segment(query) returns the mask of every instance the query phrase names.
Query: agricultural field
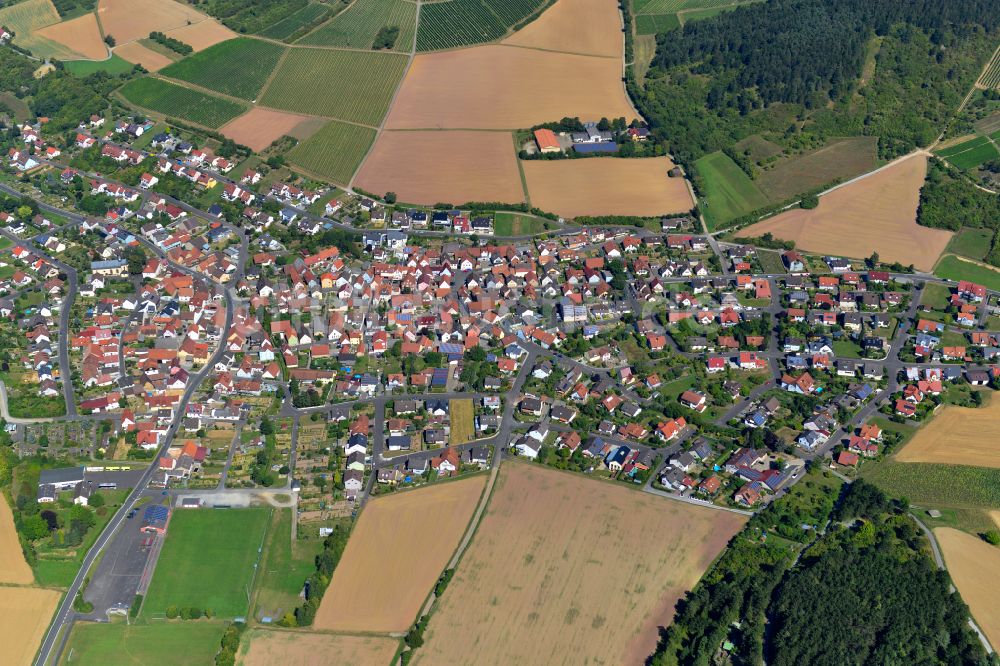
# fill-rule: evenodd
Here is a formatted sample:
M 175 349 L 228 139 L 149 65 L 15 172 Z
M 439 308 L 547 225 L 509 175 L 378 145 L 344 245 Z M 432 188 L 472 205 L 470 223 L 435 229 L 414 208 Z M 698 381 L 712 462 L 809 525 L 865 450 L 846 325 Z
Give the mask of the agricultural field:
M 972 262 L 953 255 L 945 255 L 934 268 L 934 275 L 942 278 L 959 281 L 968 280 L 981 284 L 994 291 L 1000 290 L 1000 270 L 989 266 Z
M 996 49 L 988 67 L 985 68 L 981 76 L 977 82 L 978 87 L 986 89 L 1000 89 L 1000 49 Z
M 678 27 L 689 21 L 706 18 L 728 9 L 737 4 L 742 4 L 742 0 L 637 0 L 633 5 L 636 31 L 637 35 L 651 35 L 664 32 Z
M 637 35 L 653 35 L 677 28 L 681 25 L 677 14 L 656 14 L 652 15 L 640 14 L 635 17 L 635 25 Z
M 761 171 L 754 181 L 763 192 L 774 202 L 780 202 L 839 180 L 846 180 L 875 169 L 878 165 L 876 150 L 878 140 L 874 137 L 855 137 L 834 141 L 820 149 L 798 156 L 780 160 L 772 167 Z
M 356 176 L 355 184 L 370 192 L 379 193 L 394 191 L 401 202 L 432 205 L 439 202 L 499 201 L 515 203 L 525 200 L 511 135 L 506 132 L 456 131 L 385 131 L 380 134 L 371 152 Z
M 474 48 L 420 55 L 413 59 L 387 121 L 389 129 L 518 129 L 564 117 L 597 118 L 604 117 L 634 119 L 637 115 L 625 93 L 621 80 L 621 61 L 616 58 L 600 58 L 499 45 L 490 45 Z M 448 104 L 435 104 L 428 101 L 447 98 Z M 454 94 L 455 90 L 464 91 L 460 97 Z
M 619 10 L 615 3 L 604 0 L 558 0 L 555 4 L 549 5 L 537 19 L 503 40 L 503 44 L 622 59 L 624 45 L 620 29 L 621 19 Z
M 916 213 L 927 165 L 926 157 L 916 156 L 898 162 L 874 174 L 836 189 L 820 198 L 818 207 L 814 209 L 793 209 L 741 230 L 741 236 L 758 237 L 771 232 L 776 238 L 795 241 L 798 248 L 812 252 L 863 258 L 877 250 L 882 261 L 913 264 L 917 270 L 931 271 L 952 237 L 952 232 L 916 225 Z
M 47 26 L 37 31 L 34 36 L 39 39 L 50 40 L 59 44 L 77 55 L 77 59 L 88 60 L 105 60 L 108 56 L 108 49 L 103 39 L 95 14 L 87 13 L 73 19 Z
M 139 41 L 134 41 L 114 48 L 114 55 L 134 64 L 141 64 L 148 72 L 155 72 L 177 61 L 176 59 L 146 46 Z
M 878 485 L 892 496 L 908 498 L 913 504 L 926 508 L 956 507 L 963 508 L 994 509 L 1000 506 L 1000 470 L 990 468 L 928 463 L 903 463 L 890 459 L 873 465 L 865 465 L 861 471 L 862 478 Z
M 450 428 L 450 433 L 449 444 L 454 445 L 463 444 L 472 440 L 474 436 L 474 408 L 472 399 L 467 398 L 465 399 L 452 399 L 449 404 Z
M 487 4 L 478 0 L 448 0 L 441 2 L 428 3 L 422 6 L 416 45 L 418 52 L 459 47 L 492 41 L 504 36 L 510 28 L 523 22 L 545 4 L 545 0 L 510 0 L 504 3 Z
M 1000 549 L 987 543 L 980 538 L 958 530 L 947 528 L 938 528 L 933 531 L 942 551 L 949 575 L 982 630 L 993 645 L 1000 643 L 1000 609 L 996 603 L 1000 595 Z
M 718 229 L 737 217 L 747 214 L 766 205 L 767 199 L 754 182 L 735 162 L 720 150 L 702 157 L 695 162 L 695 167 L 701 178 L 704 202 L 701 207 L 710 231 Z
M 66 70 L 75 75 L 82 77 L 87 76 L 96 72 L 105 72 L 114 75 L 125 73 L 133 70 L 133 63 L 113 53 L 109 59 L 95 61 L 93 60 L 86 60 L 68 61 L 64 63 Z
M 921 428 L 915 437 L 894 456 L 897 462 L 918 462 L 931 463 L 947 461 L 951 464 L 1000 468 L 1000 400 L 991 400 L 982 408 L 970 408 L 947 405 L 940 409 L 930 422 Z
M 222 126 L 218 131 L 236 142 L 249 147 L 256 152 L 261 151 L 282 136 L 287 135 L 304 141 L 326 123 L 321 119 L 259 107 L 254 107 L 247 113 Z
M 393 48 L 397 51 L 409 53 L 412 49 L 416 23 L 416 4 L 408 0 L 357 0 L 335 18 L 300 40 L 300 44 L 319 46 L 339 46 L 366 49 L 371 48 L 377 33 L 384 27 L 397 27 L 400 31 Z
M 685 178 L 669 178 L 666 173 L 675 166 L 668 157 L 626 159 L 600 157 L 569 160 L 539 161 L 524 161 L 521 165 L 525 175 L 529 196 L 533 205 L 543 210 L 571 218 L 583 215 L 611 215 L 652 216 L 689 211 L 694 205 Z
M 203 666 L 214 662 L 214 657 L 219 650 L 225 627 L 223 623 L 206 621 L 190 622 L 175 621 L 152 624 L 127 625 L 123 622 L 107 623 L 79 622 L 75 624 L 64 652 L 65 657 L 61 663 L 67 666 L 104 666 L 108 664 L 116 664 L 124 666 L 141 666 L 164 663 L 164 656 L 169 655 L 170 666 Z
M 293 48 L 277 70 L 272 81 L 259 101 L 265 106 L 295 112 L 334 118 L 374 126 L 380 123 L 387 110 L 397 85 L 406 68 L 408 58 L 402 54 L 299 48 Z
M 15 527 L 11 509 L 7 502 L 6 497 L 1 497 L 0 502 L 0 584 L 9 585 L 29 585 L 33 583 L 34 577 L 31 569 L 25 560 Z
M 387 637 L 322 634 L 297 631 L 279 631 L 255 628 L 248 631 L 241 640 L 240 654 L 237 659 L 237 666 L 272 666 L 279 663 L 285 666 L 324 666 L 331 663 L 331 656 L 336 655 L 336 663 L 364 666 L 388 666 L 399 649 L 399 640 Z
M 258 620 L 264 616 L 280 619 L 285 613 L 290 612 L 302 602 L 299 596 L 306 580 L 315 570 L 315 556 L 323 550 L 322 539 L 293 539 L 291 535 L 292 521 L 291 510 L 277 509 L 272 512 L 254 596 L 253 614 Z
M 235 32 L 213 19 L 207 19 L 164 32 L 168 37 L 173 38 L 191 46 L 196 53 L 219 43 L 232 39 L 238 36 Z
M 143 606 L 143 615 L 155 618 L 162 617 L 168 607 L 210 609 L 215 617 L 228 618 L 246 615 L 258 555 L 269 521 L 269 511 L 260 509 L 196 510 L 178 509 L 171 517 L 167 536 Z
M 26 0 L 22 2 L 13 4 L 0 9 L 0 25 L 6 26 L 15 33 L 13 43 L 32 52 L 36 56 L 41 58 L 52 57 L 63 59 L 79 58 L 81 56 L 61 44 L 39 36 L 38 32 L 46 26 L 58 23 L 61 18 L 50 0 Z
M 974 228 L 966 227 L 957 232 L 947 247 L 947 251 L 978 261 L 982 261 L 990 249 L 994 232 L 987 228 Z
M 241 37 L 214 45 L 199 53 L 187 57 L 161 70 L 162 75 L 192 83 L 204 88 L 250 101 L 255 99 L 285 52 L 286 48 L 266 41 L 245 37 Z M 253 63 L 253 67 L 248 67 L 248 63 Z
M 935 151 L 935 155 L 945 160 L 957 168 L 964 170 L 972 169 L 986 162 L 1000 157 L 1000 153 L 988 137 L 978 136 L 945 149 Z
M 676 602 L 691 588 L 746 520 L 740 515 L 672 502 L 618 485 L 511 460 L 502 467 L 491 501 L 474 537 L 429 622 L 422 647 L 415 651 L 413 664 L 514 663 L 640 663 L 655 649 L 660 627 L 670 623 Z
M 291 164 L 330 181 L 344 185 L 348 184 L 375 140 L 376 130 L 369 128 L 331 120 L 311 136 L 294 147 L 286 156 Z
M 325 20 L 332 10 L 330 6 L 320 3 L 310 3 L 279 21 L 275 23 L 259 34 L 264 37 L 281 40 L 289 40 L 299 33 Z
M 25 102 L 8 91 L 0 91 L 0 108 L 11 114 L 17 121 L 22 122 L 33 118 L 31 111 Z
M 15 587 L 5 586 L 0 588 L 0 610 L 5 620 L 0 625 L 0 642 L 3 646 L 3 663 L 21 666 L 31 664 L 40 644 L 61 596 L 60 592 L 52 590 L 28 587 Z
M 135 40 L 147 38 L 152 31 L 164 32 L 205 21 L 215 21 L 190 6 L 171 0 L 98 0 L 97 15 L 105 35 L 113 36 L 117 44 L 122 45 Z
M 734 144 L 734 149 L 739 153 L 745 154 L 751 161 L 758 162 L 781 155 L 784 151 L 783 147 L 757 134 L 749 136 Z
M 130 81 L 118 91 L 128 101 L 147 110 L 199 124 L 214 129 L 218 128 L 247 111 L 249 107 L 227 99 L 216 97 L 162 80 L 147 77 Z
M 393 494 L 370 501 L 365 507 L 352 533 L 315 618 L 314 628 L 322 630 L 365 632 L 400 632 L 412 625 L 422 605 L 453 554 L 469 523 L 485 485 L 486 475 L 479 475 L 471 478 L 437 483 L 428 487 Z
M 545 220 L 527 215 L 509 212 L 496 212 L 494 220 L 494 232 L 496 237 L 516 236 L 534 234 L 542 232 L 546 230 Z

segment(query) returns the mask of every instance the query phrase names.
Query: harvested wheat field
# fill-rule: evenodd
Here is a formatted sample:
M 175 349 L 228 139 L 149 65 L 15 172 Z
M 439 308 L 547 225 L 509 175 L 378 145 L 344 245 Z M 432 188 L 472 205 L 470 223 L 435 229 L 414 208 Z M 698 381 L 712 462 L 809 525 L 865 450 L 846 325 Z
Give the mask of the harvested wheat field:
M 616 0 L 558 0 L 554 5 L 544 11 L 541 16 L 503 41 L 503 44 L 550 50 L 618 58 L 623 58 L 624 45 L 621 17 Z
M 214 19 L 208 18 L 180 28 L 166 31 L 167 36 L 181 41 L 191 46 L 196 53 L 220 42 L 237 37 L 236 33 Z
M 27 587 L 0 587 L 0 615 L 5 619 L 0 625 L 0 645 L 3 645 L 2 663 L 12 665 L 30 664 L 40 643 L 61 595 L 58 591 Z
M 935 528 L 934 533 L 942 550 L 948 572 L 976 621 L 993 646 L 1000 644 L 1000 606 L 997 602 L 1000 597 L 1000 549 L 987 543 L 979 538 L 952 528 Z
M 87 13 L 76 18 L 45 27 L 37 31 L 38 36 L 55 42 L 64 46 L 71 51 L 78 54 L 80 59 L 101 60 L 108 58 L 108 49 L 103 40 L 96 17 L 93 13 Z
M 427 627 L 424 646 L 415 652 L 414 664 L 639 664 L 656 648 L 658 628 L 671 622 L 676 602 L 691 588 L 746 520 L 742 515 L 675 502 L 583 476 L 512 461 L 503 466 L 486 513 Z
M 581 118 L 624 117 L 630 120 L 637 116 L 625 93 L 621 78 L 621 63 L 619 59 L 565 54 L 500 45 L 487 45 L 415 56 L 387 119 L 388 129 L 518 129 L 568 116 Z
M 684 178 L 669 178 L 666 173 L 675 166 L 668 157 L 646 158 L 622 158 L 597 157 L 550 161 L 531 160 L 521 162 L 532 206 L 567 217 L 586 215 L 620 215 L 651 216 L 688 211 L 694 205 Z
M 129 62 L 135 64 L 140 64 L 150 72 L 154 72 L 170 64 L 174 61 L 165 55 L 148 48 L 137 41 L 133 41 L 114 48 L 113 52 L 120 57 Z
M 252 629 L 243 637 L 240 653 L 236 663 L 240 666 L 272 666 L 277 663 L 286 666 L 322 666 L 333 663 L 354 664 L 361 666 L 388 666 L 399 647 L 399 640 L 386 637 L 337 635 L 290 631 L 275 631 L 263 629 Z
M 940 463 L 946 460 L 950 464 L 1000 468 L 1000 400 L 990 400 L 986 406 L 981 408 L 970 408 L 947 405 L 894 456 L 900 462 Z
M 373 500 L 367 504 L 337 567 L 315 618 L 314 628 L 322 630 L 380 632 L 402 632 L 412 625 L 424 601 L 455 551 L 466 529 L 484 488 L 486 477 L 482 475 L 473 478 L 445 483 Z
M 99 0 L 97 12 L 104 34 L 114 36 L 117 45 L 148 37 L 150 32 L 158 31 L 164 32 L 209 19 L 206 15 L 186 5 L 170 0 Z
M 395 191 L 399 200 L 407 203 L 432 205 L 439 202 L 463 203 L 473 201 L 523 202 L 524 198 L 512 137 L 508 132 L 456 131 L 385 131 L 380 134 L 370 154 L 355 177 L 355 184 L 371 192 Z
M 261 151 L 283 135 L 293 136 L 301 140 L 306 138 L 320 128 L 326 121 L 322 119 L 259 107 L 255 107 L 245 114 L 231 121 L 219 129 L 220 133 L 238 143 L 247 146 L 256 152 Z
M 906 158 L 874 174 L 839 188 L 821 197 L 817 208 L 810 210 L 794 209 L 740 230 L 741 237 L 758 237 L 769 232 L 779 239 L 795 241 L 798 248 L 806 251 L 861 258 L 867 257 L 877 250 L 882 261 L 912 264 L 919 270 L 930 271 L 950 240 L 953 232 L 917 226 L 916 217 L 920 189 L 924 181 L 927 158 L 921 155 Z
M 5 498 L 0 498 L 0 583 L 9 584 L 27 585 L 33 583 L 33 575 L 30 567 L 26 562 L 19 542 L 14 524 L 11 510 Z

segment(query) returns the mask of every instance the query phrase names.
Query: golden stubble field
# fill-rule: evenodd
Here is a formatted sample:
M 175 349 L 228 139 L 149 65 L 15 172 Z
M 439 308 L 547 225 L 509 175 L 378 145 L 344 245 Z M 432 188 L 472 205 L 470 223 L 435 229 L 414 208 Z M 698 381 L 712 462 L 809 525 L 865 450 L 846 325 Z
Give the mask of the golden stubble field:
M 499 201 L 515 203 L 523 201 L 524 197 L 511 135 L 505 132 L 455 130 L 451 131 L 382 131 L 371 152 L 355 177 L 355 184 L 371 192 L 379 193 L 394 191 L 401 202 L 432 205 L 439 202 L 463 203 L 471 201 Z
M 569 160 L 545 161 L 523 160 L 522 164 L 532 205 L 565 217 L 575 217 L 579 215 L 623 215 L 646 216 L 683 212 L 691 209 L 694 205 L 684 178 L 669 178 L 666 173 L 675 166 L 668 157 L 633 158 L 592 157 Z
M 398 638 L 325 634 L 296 631 L 277 631 L 262 629 L 251 629 L 242 640 L 241 651 L 236 663 L 240 666 L 273 666 L 278 663 L 284 666 L 324 666 L 331 663 L 350 664 L 361 666 L 388 666 L 399 646 Z
M 740 236 L 757 237 L 769 232 L 779 239 L 795 241 L 798 248 L 813 252 L 861 258 L 867 257 L 877 250 L 882 261 L 912 264 L 919 270 L 930 271 L 951 239 L 952 232 L 918 226 L 916 221 L 919 193 L 926 174 L 927 156 L 917 155 L 900 161 L 874 174 L 839 188 L 820 198 L 819 206 L 813 210 L 794 209 L 740 230 Z
M 616 2 L 612 0 L 559 0 L 539 17 L 503 41 L 503 44 L 565 52 L 619 58 L 623 57 L 624 41 L 621 29 L 622 19 Z
M 81 59 L 102 60 L 108 58 L 108 50 L 103 40 L 95 14 L 87 13 L 76 18 L 45 27 L 37 31 L 37 36 L 59 43 L 71 51 L 78 54 Z
M 24 557 L 17 535 L 13 520 L 12 512 L 5 498 L 0 498 L 0 583 L 19 585 L 29 585 L 33 583 L 33 574 Z
M 30 664 L 37 650 L 61 595 L 59 591 L 30 587 L 0 587 L 0 614 L 4 619 L 0 624 L 0 645 L 3 645 L 1 662 L 12 666 Z
M 670 623 L 677 600 L 692 587 L 745 521 L 742 515 L 674 502 L 613 483 L 511 461 L 502 467 L 490 504 L 474 538 L 429 623 L 423 647 L 416 651 L 414 664 L 638 664 L 654 651 L 660 627 Z
M 137 41 L 133 41 L 114 48 L 114 53 L 128 62 L 135 64 L 140 64 L 146 69 L 152 73 L 175 62 L 165 55 L 148 48 Z
M 979 538 L 953 528 L 935 528 L 934 533 L 941 548 L 948 572 L 975 619 L 993 646 L 1000 644 L 1000 554 L 1000 549 L 987 543 Z
M 410 627 L 431 589 L 448 563 L 467 527 L 484 488 L 486 475 L 394 494 L 369 502 L 362 513 L 323 598 L 313 626 L 319 630 L 370 632 L 404 632 Z
M 323 126 L 326 121 L 322 119 L 259 107 L 254 107 L 248 112 L 231 121 L 220 128 L 219 132 L 238 143 L 245 145 L 257 152 L 267 147 L 274 141 L 285 134 L 303 140 Z
M 622 66 L 620 58 L 584 56 L 496 44 L 420 55 L 414 58 L 387 119 L 386 128 L 395 129 L 519 129 L 569 116 L 590 119 L 625 117 L 630 120 L 636 115 L 625 93 L 621 79 Z
M 165 34 L 169 37 L 177 39 L 191 46 L 197 52 L 223 41 L 237 37 L 236 33 L 214 19 L 207 18 L 193 24 L 167 31 Z
M 1000 400 L 990 400 L 985 407 L 970 408 L 947 405 L 926 425 L 896 454 L 895 459 L 901 462 L 944 463 L 996 468 L 1000 468 Z
M 105 35 L 111 35 L 115 38 L 117 45 L 148 37 L 151 32 L 160 31 L 168 34 L 173 30 L 207 21 L 213 24 L 215 20 L 187 5 L 171 0 L 99 0 L 97 14 Z

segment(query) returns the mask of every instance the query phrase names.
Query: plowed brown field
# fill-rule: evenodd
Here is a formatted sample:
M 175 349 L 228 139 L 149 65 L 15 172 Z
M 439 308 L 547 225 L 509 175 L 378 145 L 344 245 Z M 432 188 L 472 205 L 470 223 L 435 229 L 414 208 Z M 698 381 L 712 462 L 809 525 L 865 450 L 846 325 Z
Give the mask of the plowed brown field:
M 638 664 L 655 650 L 659 627 L 670 624 L 677 600 L 698 581 L 705 570 L 747 519 L 741 515 L 675 502 L 579 475 L 512 461 L 504 464 L 487 511 L 427 627 L 424 646 L 415 652 L 413 664 Z
M 214 19 L 209 18 L 187 26 L 166 31 L 166 35 L 188 44 L 197 52 L 223 41 L 237 37 L 236 33 Z
M 926 172 L 926 156 L 919 155 L 905 159 L 872 175 L 843 186 L 820 198 L 819 206 L 813 210 L 794 209 L 741 230 L 739 236 L 758 237 L 768 232 L 783 240 L 793 240 L 801 250 L 851 257 L 864 258 L 877 251 L 882 261 L 912 264 L 919 270 L 930 271 L 951 239 L 952 232 L 918 226 L 916 222 L 919 194 Z
M 503 41 L 504 44 L 551 50 L 623 58 L 624 45 L 620 13 L 615 0 L 559 0 L 537 19 Z
M 154 72 L 170 64 L 174 61 L 164 55 L 146 47 L 137 41 L 133 41 L 115 48 L 114 53 L 129 62 L 136 64 L 140 64 L 150 72 Z
M 373 193 L 395 191 L 400 201 L 417 204 L 432 204 L 440 202 L 459 204 L 471 201 L 485 201 L 522 202 L 524 198 L 511 135 L 505 132 L 457 131 L 383 131 L 356 177 L 355 184 Z
M 668 157 L 648 158 L 622 158 L 596 157 L 571 160 L 522 162 L 531 203 L 536 207 L 567 217 L 583 215 L 621 215 L 650 216 L 687 211 L 694 206 L 684 178 L 668 178 L 667 173 L 674 165 Z
M 275 140 L 284 135 L 294 136 L 300 140 L 306 138 L 324 124 L 325 120 L 259 107 L 255 107 L 245 114 L 231 121 L 220 128 L 219 132 L 237 142 L 249 147 L 256 152 L 267 147 Z M 306 126 L 312 129 L 308 132 L 299 131 Z
M 973 616 L 993 646 L 1000 644 L 1000 606 L 997 602 L 1000 597 L 1000 549 L 987 543 L 981 539 L 952 528 L 935 528 L 934 533 L 942 550 L 947 570 L 963 599 L 969 607 Z
M 97 12 L 104 34 L 113 36 L 118 44 L 122 44 L 139 39 L 148 38 L 150 32 L 158 31 L 164 32 L 209 19 L 206 15 L 186 5 L 170 0 L 99 0 Z
M 450 559 L 469 523 L 485 484 L 486 477 L 482 475 L 470 479 L 449 482 L 376 499 L 367 504 L 351 536 L 315 618 L 314 627 L 321 630 L 380 632 L 402 632 L 411 626 L 431 589 Z
M 416 56 L 402 84 L 386 125 L 389 129 L 519 129 L 569 116 L 590 119 L 625 117 L 631 120 L 636 114 L 626 96 L 621 79 L 621 61 L 616 58 L 583 56 L 498 45 L 439 52 Z
M 1000 400 L 992 400 L 983 408 L 969 408 L 947 405 L 896 454 L 896 459 L 901 462 L 947 463 L 952 464 L 1000 468 Z
M 338 635 L 311 633 L 299 631 L 276 631 L 253 628 L 243 640 L 246 647 L 237 662 L 241 666 L 271 666 L 278 664 L 285 666 L 325 666 L 332 663 L 353 664 L 360 666 L 388 666 L 399 645 L 398 639 L 383 637 Z
M 102 38 L 96 17 L 93 13 L 88 13 L 76 18 L 45 27 L 37 31 L 38 36 L 61 44 L 72 51 L 79 54 L 81 59 L 96 60 L 105 60 L 108 56 L 108 50 Z

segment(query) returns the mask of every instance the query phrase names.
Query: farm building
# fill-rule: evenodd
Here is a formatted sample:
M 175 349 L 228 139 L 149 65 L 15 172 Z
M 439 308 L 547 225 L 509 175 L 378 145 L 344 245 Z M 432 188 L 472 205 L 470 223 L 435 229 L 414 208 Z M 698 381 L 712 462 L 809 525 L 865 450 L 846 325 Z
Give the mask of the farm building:
M 555 134 L 552 130 L 542 128 L 534 131 L 535 140 L 541 153 L 555 153 L 561 151 L 561 147 Z

